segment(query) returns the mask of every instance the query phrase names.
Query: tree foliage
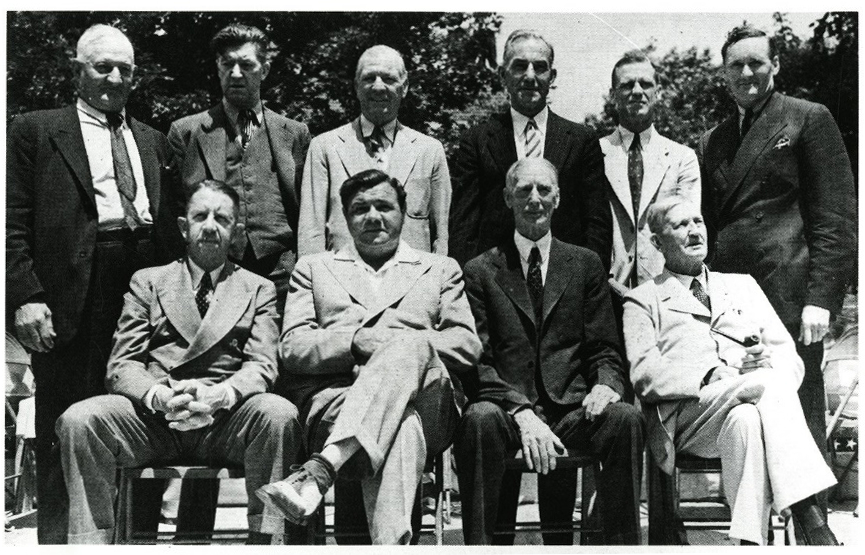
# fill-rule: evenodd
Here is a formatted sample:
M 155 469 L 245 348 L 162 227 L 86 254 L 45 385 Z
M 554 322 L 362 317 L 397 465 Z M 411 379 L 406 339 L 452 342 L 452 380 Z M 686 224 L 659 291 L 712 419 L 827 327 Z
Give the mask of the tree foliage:
M 362 51 L 375 44 L 388 44 L 404 54 L 411 88 L 399 116 L 405 124 L 436 137 L 450 147 L 465 124 L 465 109 L 500 88 L 495 73 L 495 40 L 502 18 L 492 13 L 330 12 L 251 12 L 247 13 L 193 12 L 10 12 L 7 16 L 7 121 L 20 112 L 66 105 L 72 101 L 75 89 L 73 63 L 75 44 L 81 33 L 93 23 L 107 23 L 125 30 L 136 48 L 136 88 L 127 107 L 136 117 L 165 132 L 174 119 L 205 109 L 218 101 L 221 95 L 209 41 L 218 30 L 233 21 L 257 26 L 268 34 L 276 52 L 262 95 L 271 109 L 307 123 L 314 135 L 346 123 L 360 112 L 353 88 L 354 68 Z

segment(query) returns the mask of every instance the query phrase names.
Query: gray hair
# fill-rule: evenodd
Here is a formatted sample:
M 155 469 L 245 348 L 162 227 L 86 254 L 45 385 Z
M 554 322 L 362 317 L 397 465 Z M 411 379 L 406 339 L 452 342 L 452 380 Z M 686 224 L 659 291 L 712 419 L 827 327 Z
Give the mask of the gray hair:
M 514 54 L 515 43 L 522 40 L 533 39 L 543 42 L 549 50 L 549 63 L 551 68 L 554 60 L 554 48 L 538 31 L 527 29 L 518 29 L 511 33 L 506 40 L 503 50 L 503 66 L 507 67 L 508 63 Z
M 558 172 L 555 166 L 550 162 L 543 158 L 522 158 L 514 163 L 507 172 L 506 177 L 506 188 L 510 189 L 514 187 L 518 181 L 519 173 L 525 168 L 537 165 L 548 171 L 557 189 L 558 187 Z
M 667 223 L 667 215 L 672 209 L 680 205 L 693 205 L 694 203 L 678 195 L 674 195 L 670 197 L 654 203 L 648 208 L 647 215 L 647 222 L 650 230 L 653 234 L 660 235 Z
M 134 51 L 131 42 L 125 34 L 120 30 L 114 27 L 103 24 L 95 24 L 84 31 L 77 43 L 76 48 L 76 56 L 75 61 L 81 63 L 85 63 L 89 61 L 96 46 L 107 39 L 118 39 L 127 43 L 132 51 L 134 60 Z
M 394 56 L 398 61 L 398 73 L 401 80 L 404 81 L 407 79 L 407 72 L 403 56 L 399 51 L 389 46 L 379 44 L 366 49 L 359 58 L 357 63 L 355 75 L 355 82 L 359 81 L 361 70 L 363 65 L 369 58 L 373 58 L 379 56 Z

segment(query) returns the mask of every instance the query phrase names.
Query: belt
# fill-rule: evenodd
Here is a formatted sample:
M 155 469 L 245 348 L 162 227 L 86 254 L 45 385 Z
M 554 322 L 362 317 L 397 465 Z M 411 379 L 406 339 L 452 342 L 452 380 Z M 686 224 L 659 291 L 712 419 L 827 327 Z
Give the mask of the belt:
M 127 227 L 119 228 L 110 230 L 98 231 L 96 238 L 97 243 L 104 242 L 138 242 L 150 239 L 152 226 L 146 226 L 142 225 L 135 229 L 134 231 Z

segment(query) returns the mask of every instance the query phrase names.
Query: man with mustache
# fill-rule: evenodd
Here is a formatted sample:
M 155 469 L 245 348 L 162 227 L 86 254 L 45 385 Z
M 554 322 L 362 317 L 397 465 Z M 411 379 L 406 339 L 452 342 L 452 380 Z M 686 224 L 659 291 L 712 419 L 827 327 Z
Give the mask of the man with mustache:
M 791 510 L 796 528 L 808 545 L 838 545 L 817 504 L 815 495 L 837 482 L 811 438 L 796 392 L 805 371 L 792 339 L 752 276 L 708 271 L 703 262 L 707 254 L 707 230 L 697 205 L 674 197 L 654 204 L 647 213 L 653 243 L 665 257 L 664 272 L 631 291 L 625 296 L 624 331 L 627 354 L 631 365 L 630 378 L 646 412 L 650 451 L 663 471 L 672 475 L 677 452 L 721 460 L 723 487 L 732 512 L 729 535 L 745 544 L 766 545 L 769 510 Z
M 132 89 L 135 67 L 133 46 L 121 30 L 105 25 L 94 25 L 84 32 L 77 43 L 75 60 L 78 98 L 74 106 L 17 115 L 8 129 L 6 165 L 6 293 L 7 325 L 32 355 L 32 366 L 36 382 L 36 437 L 38 518 L 38 541 L 43 544 L 66 543 L 66 498 L 55 432 L 56 418 L 73 403 L 104 392 L 106 364 L 124 293 L 135 270 L 171 260 L 183 251 L 177 228 L 169 146 L 163 134 L 131 117 L 125 108 Z
M 340 189 L 342 211 L 353 242 L 339 249 L 300 258 L 292 276 L 279 350 L 289 397 L 300 409 L 307 433 L 308 462 L 284 480 L 261 487 L 259 497 L 294 522 L 305 522 L 316 512 L 336 477 L 359 480 L 372 544 L 408 544 L 412 537 L 412 513 L 416 503 L 415 497 L 426 461 L 444 450 L 450 443 L 458 416 L 450 374 L 465 374 L 477 362 L 481 347 L 466 297 L 458 264 L 448 257 L 416 250 L 400 238 L 407 211 L 407 194 L 397 180 L 373 168 L 350 177 Z
M 548 93 L 556 81 L 553 46 L 535 31 L 521 29 L 513 32 L 506 41 L 499 73 L 509 97 L 510 107 L 507 112 L 494 115 L 488 120 L 468 130 L 463 134 L 454 162 L 454 199 L 452 203 L 450 255 L 462 263 L 511 238 L 514 228 L 513 214 L 504 204 L 505 175 L 515 161 L 528 157 L 548 159 L 557 169 L 560 188 L 560 205 L 552 221 L 552 235 L 561 241 L 588 248 L 599 255 L 605 268 L 609 265 L 612 236 L 612 221 L 607 199 L 603 158 L 596 135 L 586 126 L 569 121 L 555 114 L 548 107 Z
M 775 90 L 774 77 L 781 69 L 774 39 L 761 30 L 745 25 L 731 30 L 722 49 L 723 72 L 730 94 L 737 104 L 736 113 L 703 136 L 698 149 L 702 169 L 703 207 L 710 243 L 709 265 L 716 271 L 750 274 L 755 278 L 796 343 L 797 350 L 805 365 L 805 376 L 798 391 L 807 422 L 820 452 L 826 453 L 824 384 L 821 368 L 823 352 L 822 340 L 827 331 L 831 314 L 840 311 L 847 284 L 853 279 L 857 261 L 856 200 L 850 161 L 836 123 L 826 106 L 786 96 Z

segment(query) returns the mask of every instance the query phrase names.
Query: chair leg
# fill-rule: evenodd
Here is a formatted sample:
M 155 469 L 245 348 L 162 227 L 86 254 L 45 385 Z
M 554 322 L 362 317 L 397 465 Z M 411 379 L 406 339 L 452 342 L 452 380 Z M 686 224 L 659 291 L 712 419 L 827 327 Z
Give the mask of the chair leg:
M 435 513 L 435 539 L 436 545 L 443 545 L 443 518 L 444 492 L 440 489 L 437 494 L 437 497 Z

